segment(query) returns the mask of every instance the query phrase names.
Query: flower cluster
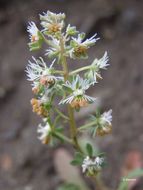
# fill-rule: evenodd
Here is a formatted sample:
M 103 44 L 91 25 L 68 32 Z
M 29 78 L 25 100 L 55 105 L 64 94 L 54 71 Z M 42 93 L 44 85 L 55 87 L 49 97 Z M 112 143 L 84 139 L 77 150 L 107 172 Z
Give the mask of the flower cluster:
M 94 45 L 99 39 L 96 34 L 86 40 L 86 35 L 77 31 L 76 27 L 69 24 L 66 27 L 65 20 L 65 14 L 61 13 L 57 14 L 48 11 L 40 15 L 40 19 L 41 29 L 37 27 L 34 22 L 29 22 L 27 29 L 30 40 L 29 44 L 30 51 L 35 51 L 41 48 L 44 44 L 48 46 L 45 51 L 45 55 L 50 61 L 45 61 L 42 57 L 38 58 L 32 57 L 32 61 L 29 62 L 26 68 L 26 72 L 28 79 L 32 84 L 32 91 L 34 95 L 31 101 L 32 107 L 34 112 L 41 116 L 45 123 L 44 125 L 39 124 L 37 132 L 39 133 L 38 139 L 45 144 L 52 142 L 56 139 L 67 142 L 74 146 L 74 147 L 78 153 L 78 157 L 74 161 L 74 163 L 79 163 L 83 170 L 83 172 L 90 176 L 96 175 L 102 168 L 104 161 L 102 157 L 93 155 L 92 146 L 87 144 L 87 153 L 85 156 L 84 152 L 80 146 L 78 140 L 78 132 L 84 132 L 82 129 L 91 130 L 93 136 L 97 135 L 102 136 L 111 132 L 112 127 L 111 123 L 112 119 L 112 109 L 102 114 L 98 113 L 92 117 L 88 124 L 82 126 L 77 128 L 74 113 L 95 102 L 97 98 L 89 96 L 88 90 L 96 84 L 101 76 L 101 70 L 105 70 L 109 65 L 108 63 L 109 59 L 106 51 L 101 59 L 96 59 L 89 65 L 84 66 L 73 71 L 70 70 L 66 58 L 74 60 L 83 59 L 88 59 L 88 51 L 90 47 Z M 64 127 L 68 122 L 70 126 L 71 139 L 64 134 Z M 68 113 L 64 113 L 60 108 L 64 106 L 67 106 Z
M 96 114 L 95 115 L 91 115 L 90 119 L 90 123 L 83 126 L 78 129 L 81 130 L 89 130 L 93 136 L 93 137 L 98 136 L 103 136 L 111 133 L 112 131 L 112 110 L 110 109 L 109 111 L 105 112 L 102 114 L 97 110 Z
M 84 41 L 85 35 L 84 33 L 80 34 L 79 34 L 77 38 L 74 38 L 74 36 L 70 42 L 71 47 L 72 47 L 70 51 L 70 57 L 74 59 L 78 58 L 79 59 L 84 59 L 88 58 L 87 50 L 96 43 L 96 41 L 100 38 L 95 38 L 97 34 L 96 34 L 90 38 L 85 40 Z
M 49 67 L 46 64 L 42 58 L 36 59 L 33 56 L 33 60 L 34 62 L 29 61 L 29 63 L 27 67 L 26 66 L 26 71 L 28 78 L 28 80 L 32 82 L 32 90 L 36 97 L 31 100 L 31 103 L 33 108 L 33 112 L 34 112 L 41 116 L 46 117 L 48 116 L 49 109 L 47 108 L 50 108 L 50 95 L 53 94 L 55 85 L 57 85 L 58 82 L 63 80 L 63 77 L 56 76 L 54 75 L 55 71 L 53 67 L 55 60 L 52 63 Z
M 87 106 L 89 102 L 90 103 L 91 103 L 95 101 L 96 99 L 85 94 L 86 91 L 91 85 L 90 81 L 86 79 L 82 79 L 78 74 L 77 76 L 73 77 L 71 84 L 68 80 L 64 86 L 69 89 L 70 95 L 60 102 L 60 104 L 70 104 L 71 106 L 72 107 L 78 109 L 81 107 Z
M 52 74 L 54 74 L 54 70 L 53 65 L 55 61 L 53 61 L 51 65 L 48 68 L 47 66 L 43 59 L 42 58 L 36 59 L 33 56 L 33 59 L 34 63 L 30 61 L 29 62 L 28 67 L 27 65 L 26 71 L 28 78 L 28 80 L 33 82 L 34 86 L 35 87 L 41 84 L 42 85 L 49 86 L 54 84 L 56 80 L 56 77 Z
M 53 36 L 54 34 L 54 37 L 57 33 L 61 32 L 64 26 L 64 24 L 65 14 L 60 13 L 58 14 L 53 13 L 49 11 L 46 12 L 48 13 L 43 13 L 43 15 L 40 15 L 41 23 L 41 24 L 43 27 L 44 34 Z
M 93 122 L 92 124 L 94 125 L 90 126 L 91 133 L 92 131 L 93 136 L 97 135 L 98 136 L 103 136 L 111 133 L 112 129 L 112 110 L 108 110 L 110 111 L 105 112 L 102 114 L 101 115 L 97 112 L 95 116 L 93 114 L 91 117 L 91 121 Z
M 85 73 L 85 77 L 87 77 L 93 84 L 96 83 L 97 83 L 97 79 L 100 78 L 98 79 L 102 79 L 100 72 L 101 69 L 107 69 L 107 65 L 108 67 L 109 65 L 108 63 L 109 59 L 106 51 L 104 55 L 101 59 L 95 59 L 91 65 L 91 66 L 88 72 Z
M 48 112 L 44 107 L 44 105 L 41 100 L 35 99 L 37 98 L 32 98 L 31 100 L 31 104 L 33 108 L 33 112 L 34 112 L 41 116 L 46 117 L 48 116 Z

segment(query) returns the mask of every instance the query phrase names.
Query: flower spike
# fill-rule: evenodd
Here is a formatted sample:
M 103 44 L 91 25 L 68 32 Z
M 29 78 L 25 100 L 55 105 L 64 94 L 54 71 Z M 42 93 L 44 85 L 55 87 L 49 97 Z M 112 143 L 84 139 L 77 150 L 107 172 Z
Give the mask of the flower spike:
M 85 33 L 80 33 L 76 28 L 76 27 L 69 24 L 65 25 L 65 14 L 61 13 L 57 14 L 49 11 L 40 14 L 40 23 L 43 29 L 39 29 L 34 22 L 29 22 L 27 29 L 28 34 L 29 32 L 30 43 L 28 43 L 31 52 L 32 51 L 40 49 L 45 42 L 45 53 L 46 57 L 52 60 L 50 65 L 47 64 L 42 57 L 36 58 L 32 56 L 32 61 L 29 62 L 26 68 L 26 74 L 29 80 L 32 84 L 32 89 L 34 96 L 31 101 L 33 112 L 42 117 L 44 124 L 39 124 L 37 131 L 39 140 L 44 144 L 50 143 L 55 144 L 56 140 L 69 143 L 74 147 L 76 151 L 75 156 L 71 164 L 80 166 L 84 174 L 90 177 L 95 177 L 101 171 L 104 164 L 104 159 L 103 154 L 97 154 L 91 142 L 85 142 L 86 147 L 82 146 L 81 145 L 78 139 L 79 132 L 84 132 L 85 129 L 93 135 L 91 136 L 103 136 L 112 132 L 112 109 L 101 114 L 98 112 L 98 108 L 95 107 L 96 114 L 91 116 L 90 122 L 78 128 L 73 112 L 78 111 L 83 107 L 88 106 L 96 101 L 96 98 L 88 95 L 88 89 L 97 83 L 101 76 L 101 71 L 107 69 L 109 60 L 107 52 L 99 59 L 95 59 L 90 65 L 86 65 L 82 67 L 78 67 L 78 60 L 76 64 L 77 68 L 73 71 L 71 70 L 70 63 L 67 59 L 88 59 L 88 51 L 99 39 L 96 34 L 86 40 Z M 68 123 L 70 127 L 70 131 L 65 131 L 63 130 Z M 68 111 L 66 114 L 60 105 L 65 105 Z M 103 189 L 98 182 L 99 188 L 96 189 Z M 82 72 L 82 77 L 78 74 Z

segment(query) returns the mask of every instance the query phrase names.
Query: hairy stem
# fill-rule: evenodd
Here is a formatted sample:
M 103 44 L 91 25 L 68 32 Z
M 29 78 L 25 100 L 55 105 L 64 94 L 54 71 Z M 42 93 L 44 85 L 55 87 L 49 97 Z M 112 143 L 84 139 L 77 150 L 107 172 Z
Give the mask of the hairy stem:
M 68 104 L 67 106 L 68 110 L 69 120 L 71 136 L 72 141 L 73 145 L 79 152 L 83 153 L 83 152 L 78 142 L 77 137 L 77 131 L 76 124 L 74 116 L 74 111 L 72 107 Z M 70 73 L 69 74 L 68 67 L 65 55 L 64 56 L 65 51 L 64 46 L 64 40 L 62 36 L 60 40 L 61 50 L 61 60 L 63 68 L 64 73 L 63 74 L 65 83 L 68 80 L 69 76 L 69 75 L 78 73 L 79 72 L 83 70 L 89 69 L 89 67 L 87 68 L 86 66 L 84 69 L 80 68 L 82 69 L 77 69 L 77 70 Z M 100 179 L 95 177 L 95 179 L 94 177 L 96 183 L 97 189 L 98 190 L 107 190 Z
M 79 145 L 77 138 L 77 131 L 76 124 L 74 116 L 74 111 L 72 107 L 68 104 L 67 106 L 69 118 L 70 130 L 71 137 L 73 141 L 74 146 L 78 151 L 82 152 L 82 151 Z M 61 50 L 61 58 L 64 74 L 63 72 L 64 78 L 65 83 L 68 79 L 69 75 L 68 67 L 65 55 L 64 56 L 65 51 L 64 46 L 64 40 L 62 36 L 60 40 Z

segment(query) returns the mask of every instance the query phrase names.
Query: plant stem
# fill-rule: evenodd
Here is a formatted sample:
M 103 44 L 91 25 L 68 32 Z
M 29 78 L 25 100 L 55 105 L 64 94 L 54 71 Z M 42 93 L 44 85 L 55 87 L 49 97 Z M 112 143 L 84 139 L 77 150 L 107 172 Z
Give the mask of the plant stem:
M 80 152 L 83 153 L 83 152 L 78 142 L 77 137 L 77 131 L 74 115 L 74 111 L 72 107 L 69 104 L 67 105 L 68 109 L 69 120 L 71 136 L 73 146 Z M 61 50 L 61 58 L 64 74 L 63 73 L 64 77 L 64 78 L 65 83 L 68 79 L 69 75 L 78 73 L 79 72 L 90 68 L 88 67 L 90 66 L 82 68 L 81 69 L 77 69 L 77 70 L 70 73 L 69 74 L 66 58 L 64 55 L 65 50 L 64 49 L 64 40 L 62 36 L 60 40 Z M 104 186 L 101 180 L 99 179 L 101 178 L 94 178 L 96 183 L 97 189 L 98 190 L 107 190 Z M 83 126 L 82 125 L 82 129 L 84 126 L 84 128 L 90 126 L 91 126 L 96 123 L 94 122 L 91 123 Z M 69 139 L 68 140 L 69 142 Z
M 54 73 L 57 74 L 62 74 L 63 75 L 64 74 L 63 71 L 57 70 L 55 70 Z
M 81 68 L 80 68 L 73 71 L 68 74 L 71 75 L 78 73 L 82 71 L 87 70 L 91 68 L 91 66 L 86 66 Z
M 82 126 L 78 128 L 78 131 L 85 129 L 92 126 L 96 124 L 96 122 L 94 121 L 92 122 L 91 122 Z
M 94 179 L 96 185 L 96 189 L 99 190 L 110 190 L 108 189 L 107 189 L 100 178 L 101 177 L 96 176 L 92 178 Z
M 68 117 L 64 114 L 57 108 L 56 107 L 54 108 L 55 110 L 59 115 L 61 117 L 64 119 L 69 120 L 69 117 Z
M 69 118 L 70 130 L 71 137 L 73 141 L 74 147 L 81 152 L 82 152 L 82 151 L 79 145 L 77 138 L 77 131 L 74 115 L 74 111 L 72 107 L 69 104 L 67 105 Z M 68 67 L 67 63 L 66 58 L 64 55 L 65 50 L 64 47 L 64 40 L 62 36 L 61 36 L 60 40 L 61 50 L 61 60 L 63 68 L 64 74 L 63 73 L 64 77 L 64 78 L 65 83 L 68 79 L 69 75 Z
M 72 140 L 68 138 L 60 133 L 56 132 L 53 132 L 53 136 L 57 137 L 58 138 L 71 144 L 73 144 Z
M 55 129 L 57 123 L 60 119 L 61 118 L 59 114 L 55 119 L 54 124 L 53 125 Z

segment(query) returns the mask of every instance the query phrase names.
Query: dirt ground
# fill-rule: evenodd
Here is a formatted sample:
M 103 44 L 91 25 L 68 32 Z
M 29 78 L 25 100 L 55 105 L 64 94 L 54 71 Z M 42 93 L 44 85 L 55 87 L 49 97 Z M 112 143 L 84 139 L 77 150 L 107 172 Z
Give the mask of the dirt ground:
M 107 185 L 115 190 L 119 181 L 121 165 L 125 155 L 130 149 L 139 149 L 143 154 L 143 58 L 143 0 L 137 0 L 76 0 L 12 0 L 14 1 L 1 0 L 0 3 L 0 109 L 0 190 L 55 190 L 61 181 L 53 161 L 54 153 L 60 146 L 54 149 L 42 145 L 37 138 L 36 128 L 41 120 L 31 112 L 30 100 L 32 96 L 30 84 L 26 79 L 24 70 L 28 60 L 32 57 L 27 48 L 28 37 L 26 31 L 27 22 L 32 20 L 38 23 L 38 14 L 48 10 L 59 12 L 65 12 L 67 15 L 67 19 L 71 24 L 76 25 L 79 30 L 86 32 L 88 37 L 97 32 L 101 39 L 94 48 L 90 50 L 91 60 L 96 56 L 99 57 L 107 50 L 109 54 L 111 67 L 107 71 L 103 73 L 104 78 L 92 91 L 93 95 L 101 97 L 100 103 L 103 109 L 113 108 L 113 134 L 105 138 L 96 141 L 102 151 L 106 151 L 109 165 L 105 170 L 104 179 Z M 84 109 L 77 121 L 81 122 L 86 113 Z M 36 56 L 40 55 L 37 52 Z

